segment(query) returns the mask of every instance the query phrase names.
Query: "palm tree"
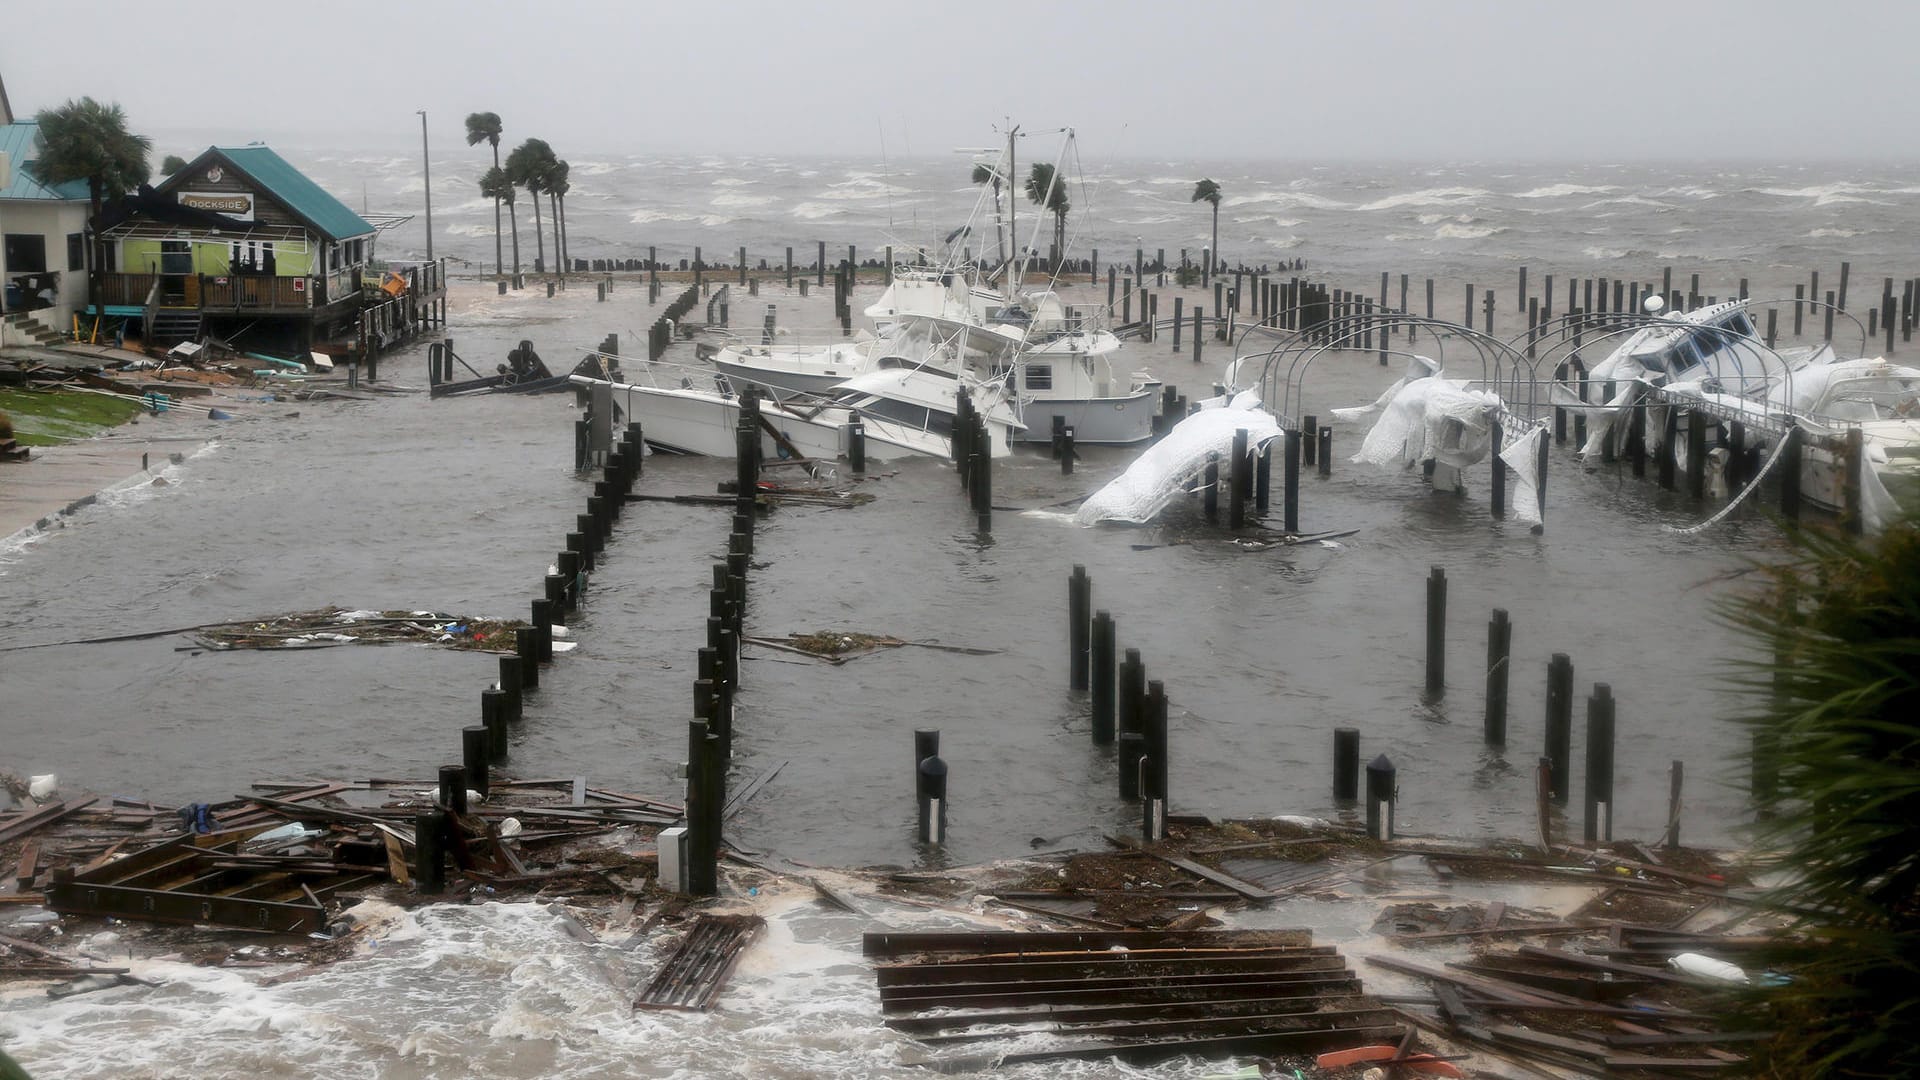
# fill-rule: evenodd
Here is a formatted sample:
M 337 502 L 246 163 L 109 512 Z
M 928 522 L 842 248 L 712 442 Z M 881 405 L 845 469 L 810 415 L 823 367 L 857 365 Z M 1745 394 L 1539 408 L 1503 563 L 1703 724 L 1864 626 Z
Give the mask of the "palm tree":
M 1755 955 L 1757 964 L 1790 965 L 1792 981 L 1750 1002 L 1756 1027 L 1778 1032 L 1756 1055 L 1767 1076 L 1891 1076 L 1920 1074 L 1920 997 L 1912 977 L 1920 952 L 1920 735 L 1920 519 L 1910 514 L 1871 541 L 1804 530 L 1792 535 L 1792 557 L 1762 571 L 1769 583 L 1729 604 L 1733 624 L 1769 663 L 1756 660 L 1737 683 L 1752 705 L 1742 720 L 1753 736 L 1754 796 L 1777 813 L 1757 829 L 1758 849 L 1779 851 L 1781 873 L 1765 899 L 1802 923 L 1808 943 Z
M 518 278 L 520 271 L 520 257 L 518 244 L 517 217 L 514 207 L 515 199 L 515 187 L 502 168 L 494 166 L 480 180 L 480 191 L 483 197 L 495 198 L 497 204 L 503 201 L 507 207 L 512 231 L 512 247 L 514 263 L 514 277 Z
M 38 159 L 34 168 L 38 179 L 49 186 L 73 181 L 86 180 L 90 199 L 90 229 L 93 238 L 88 294 L 93 303 L 101 302 L 102 241 L 97 231 L 91 229 L 91 223 L 98 221 L 106 197 L 118 196 L 136 188 L 151 177 L 147 158 L 151 140 L 128 131 L 124 110 L 118 104 L 106 105 L 84 96 L 79 101 L 70 100 L 58 109 L 43 110 L 38 115 Z
M 995 205 L 996 234 L 997 248 L 1000 260 L 1004 264 L 1006 257 L 1006 249 L 1004 227 L 1001 217 L 1000 201 L 1003 178 L 996 167 L 977 163 L 972 170 L 972 181 L 975 185 L 991 184 Z
M 1064 255 L 1064 233 L 1066 216 L 1071 206 L 1065 188 L 1052 164 L 1038 161 L 1032 167 L 1026 183 L 1026 193 L 1030 201 L 1055 215 L 1054 259 L 1058 259 Z
M 525 188 L 531 196 L 536 218 L 536 273 L 544 270 L 544 235 L 542 230 L 539 195 L 543 192 L 546 170 L 555 159 L 550 147 L 543 139 L 529 138 L 509 154 L 505 167 L 506 174 L 517 186 Z
M 1218 215 L 1221 199 L 1221 190 L 1219 185 L 1210 179 L 1203 179 L 1197 182 L 1190 201 L 1210 203 L 1212 211 L 1212 245 L 1209 250 L 1206 272 L 1203 276 L 1203 286 L 1209 282 L 1215 261 L 1219 258 L 1218 237 Z
M 465 122 L 467 144 L 472 147 L 483 141 L 488 142 L 492 150 L 495 170 L 500 168 L 499 145 L 503 127 L 501 119 L 495 112 L 477 112 L 468 115 Z M 496 245 L 496 274 L 502 273 L 503 268 L 500 228 L 500 211 L 501 199 L 496 196 L 494 209 Z M 518 272 L 518 260 L 516 255 L 516 275 Z
M 569 250 L 564 217 L 565 197 L 570 189 L 569 175 L 571 166 L 564 160 L 557 160 L 548 171 L 546 188 L 554 199 L 554 213 L 556 224 L 556 253 L 564 274 L 569 262 Z
M 159 171 L 163 177 L 169 177 L 186 167 L 187 163 L 180 155 L 169 154 L 164 159 Z

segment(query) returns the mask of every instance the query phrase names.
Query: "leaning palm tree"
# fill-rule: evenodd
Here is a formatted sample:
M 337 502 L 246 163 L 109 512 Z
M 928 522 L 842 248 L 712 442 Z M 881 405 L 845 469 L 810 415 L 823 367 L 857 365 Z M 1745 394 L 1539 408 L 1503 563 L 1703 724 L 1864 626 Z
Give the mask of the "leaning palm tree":
M 1209 249 L 1206 270 L 1203 276 L 1203 285 L 1209 282 L 1215 261 L 1219 258 L 1218 237 L 1218 214 L 1222 196 L 1220 186 L 1209 178 L 1197 182 L 1190 201 L 1210 203 L 1212 211 L 1212 245 Z
M 531 196 L 536 218 L 536 272 L 543 272 L 545 259 L 539 195 L 543 193 L 546 170 L 555 159 L 550 147 L 543 139 L 529 138 L 509 154 L 505 167 L 506 174 L 518 186 L 526 189 Z
M 564 160 L 556 160 L 548 172 L 545 186 L 553 201 L 552 206 L 555 224 L 556 246 L 556 257 L 564 274 L 569 262 L 569 252 L 564 217 L 565 197 L 570 189 L 569 175 L 571 166 Z
M 501 119 L 495 112 L 477 112 L 468 115 L 465 122 L 467 144 L 472 147 L 483 141 L 488 142 L 492 150 L 495 170 L 500 168 L 499 145 L 503 127 Z M 501 199 L 496 196 L 494 208 L 496 244 L 496 274 L 502 272 L 503 262 L 501 246 L 500 213 Z M 516 274 L 518 269 L 516 255 Z
M 984 164 L 976 164 L 973 169 L 971 178 L 974 185 L 991 184 L 995 206 L 996 235 L 997 249 L 1000 261 L 1004 264 L 1006 257 L 1006 247 L 1003 223 L 1001 219 L 1001 203 L 1002 175 L 997 167 Z
M 1064 254 L 1064 239 L 1065 221 L 1070 205 L 1065 186 L 1053 164 L 1038 161 L 1032 167 L 1026 183 L 1026 193 L 1030 201 L 1052 213 L 1055 218 L 1054 257 L 1058 261 Z
M 183 169 L 187 166 L 187 162 L 179 155 L 169 154 L 164 159 L 159 171 L 163 177 L 169 177 Z
M 501 167 L 495 166 L 485 173 L 480 182 L 480 191 L 483 197 L 494 198 L 498 204 L 502 202 L 507 206 L 512 232 L 513 274 L 516 279 L 520 272 L 520 257 L 518 244 L 517 217 L 515 210 L 515 186 Z
M 90 224 L 98 221 L 106 198 L 129 192 L 150 179 L 148 154 L 150 139 L 129 132 L 124 112 L 118 104 L 107 105 L 86 97 L 37 114 L 39 154 L 35 167 L 36 178 L 49 186 L 83 179 L 89 187 Z M 93 256 L 89 270 L 89 295 L 92 302 L 101 303 L 102 241 L 97 230 L 92 228 Z

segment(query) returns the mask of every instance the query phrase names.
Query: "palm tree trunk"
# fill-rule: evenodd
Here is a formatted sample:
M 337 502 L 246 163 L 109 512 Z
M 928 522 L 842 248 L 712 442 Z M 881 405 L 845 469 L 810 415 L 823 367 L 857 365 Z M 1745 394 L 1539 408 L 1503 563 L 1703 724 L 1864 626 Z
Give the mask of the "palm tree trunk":
M 544 234 L 541 218 L 539 192 L 530 189 L 531 200 L 536 218 L 536 273 L 544 272 Z
M 1218 239 L 1218 217 L 1219 205 L 1217 199 L 1212 206 L 1212 246 L 1209 251 L 1208 272 L 1207 277 L 1210 279 L 1214 267 L 1219 260 Z
M 96 226 L 103 211 L 103 200 L 100 182 L 96 177 L 88 180 L 91 216 L 87 224 L 87 230 L 91 235 L 92 260 L 89 269 L 89 301 L 103 314 L 102 294 L 104 285 L 104 240 L 100 235 Z
M 567 268 L 561 248 L 559 215 L 557 196 L 549 192 L 549 209 L 555 244 L 554 249 L 556 268 L 560 276 L 564 278 Z
M 560 195 L 558 205 L 558 214 L 560 221 L 560 241 L 563 261 L 569 257 L 570 249 L 567 243 L 568 238 L 565 221 L 564 195 Z
M 518 240 L 517 223 L 517 211 L 514 203 L 508 202 L 507 207 L 511 224 L 513 261 L 513 275 L 517 280 L 521 271 L 521 258 Z
M 494 200 L 495 233 L 496 241 L 496 276 L 501 276 L 504 272 L 502 246 L 503 240 L 501 233 L 501 200 L 496 196 Z M 498 137 L 489 140 L 491 144 L 496 170 L 499 166 Z

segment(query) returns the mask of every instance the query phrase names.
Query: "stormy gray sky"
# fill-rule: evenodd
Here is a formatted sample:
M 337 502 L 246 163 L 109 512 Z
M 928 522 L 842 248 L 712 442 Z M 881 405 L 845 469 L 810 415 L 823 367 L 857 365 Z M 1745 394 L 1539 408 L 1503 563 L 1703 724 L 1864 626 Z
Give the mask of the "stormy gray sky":
M 72 0 L 13 11 L 0 42 L 0 74 L 19 113 L 85 94 L 121 102 L 140 131 L 217 139 L 397 146 L 418 135 L 416 109 L 428 109 L 438 145 L 453 146 L 468 111 L 500 112 L 511 142 L 533 134 L 581 151 L 926 155 L 989 141 L 992 126 L 1007 116 L 1031 129 L 1076 126 L 1087 154 L 1102 158 L 1679 160 L 1914 157 L 1897 124 L 1920 96 L 1920 68 L 1910 57 L 1920 34 L 1920 5 L 1908 0 L 1824 3 L 1607 0 L 1603 3 L 1109 0 L 1105 2 L 933 3 L 922 0 L 677 0 L 674 4 L 612 0 L 337 0 L 318 7 L 275 3 L 169 4 Z M 86 40 L 101 41 L 112 60 L 84 59 Z

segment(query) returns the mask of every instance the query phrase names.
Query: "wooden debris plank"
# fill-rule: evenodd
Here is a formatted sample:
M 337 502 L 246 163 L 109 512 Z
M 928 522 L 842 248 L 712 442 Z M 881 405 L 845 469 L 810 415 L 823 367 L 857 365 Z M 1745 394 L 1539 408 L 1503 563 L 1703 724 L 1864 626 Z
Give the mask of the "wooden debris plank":
M 764 926 L 764 921 L 756 916 L 702 914 L 676 950 L 634 1002 L 634 1008 L 703 1011 L 711 1008 L 744 949 Z
M 1592 1058 L 1605 1058 L 1610 1050 L 1605 1043 L 1536 1031 L 1515 1025 L 1501 1024 L 1487 1027 L 1489 1033 L 1499 1038 Z
M 1003 906 L 1053 919 L 1101 930 L 1125 930 L 1124 924 L 1093 918 L 1090 913 L 1097 906 L 1088 901 L 1075 905 L 1084 907 L 1084 913 L 1065 911 L 1057 908 L 1008 900 L 996 896 L 992 899 Z
M 1006 1065 L 1060 1060 L 1116 1057 L 1131 1064 L 1144 1066 L 1188 1055 L 1250 1054 L 1268 1056 L 1317 1052 L 1394 1039 L 1401 1035 L 1401 1027 L 1392 1024 L 1369 1027 L 1342 1028 L 1173 1039 L 1127 1044 L 1101 1040 L 1082 1045 L 1005 1055 L 998 1063 Z
M 1108 835 L 1108 841 L 1118 847 L 1135 849 L 1186 872 L 1237 893 L 1250 901 L 1265 902 L 1275 898 L 1273 891 L 1250 883 L 1192 860 L 1144 847 L 1139 841 L 1131 837 Z
M 882 994 L 882 1010 L 891 1013 L 957 1008 L 998 1009 L 1049 1004 L 1115 1004 L 1161 1002 L 1170 998 L 1169 987 L 1156 981 L 1115 986 L 1089 986 L 1079 982 L 1065 990 L 1034 989 L 1016 984 L 1001 984 L 991 992 L 954 993 L 950 987 L 939 993 L 906 995 Z M 1360 981 L 1345 971 L 1323 973 L 1281 973 L 1254 980 L 1178 983 L 1178 998 L 1189 1002 L 1276 996 L 1306 992 L 1346 995 L 1360 992 Z
M 982 1012 L 941 1010 L 932 1015 L 887 1017 L 883 1022 L 888 1028 L 915 1035 L 978 1026 L 1056 1021 L 1066 1023 L 1187 1016 L 1223 1016 L 1297 1011 L 1305 1003 L 1325 1004 L 1331 1007 L 1347 1007 L 1366 999 L 1363 995 L 1329 996 L 1309 987 L 1305 992 L 1290 995 L 1192 1001 L 1155 1001 L 1142 1003 L 1103 1005 L 1044 1004 L 1023 1009 Z
M 1601 1060 L 1608 1069 L 1648 1069 L 1665 1071 L 1722 1070 L 1744 1065 L 1744 1058 L 1732 1061 L 1710 1058 L 1664 1058 L 1635 1055 L 1608 1055 Z
M 34 879 L 38 872 L 38 862 L 40 851 L 39 842 L 37 838 L 27 840 L 22 846 L 15 872 L 16 887 L 23 890 L 30 888 Z
M 1399 942 L 1414 942 L 1469 938 L 1536 936 L 1548 936 L 1589 933 L 1594 929 L 1591 925 L 1562 922 L 1526 925 L 1516 924 L 1499 927 L 1486 927 L 1469 929 L 1430 931 L 1391 935 L 1392 940 Z
M 1307 930 L 1278 929 L 1270 930 L 1152 931 L 1083 932 L 1073 931 L 1049 932 L 993 931 L 923 932 L 876 931 L 863 934 L 863 955 L 874 958 L 900 957 L 924 953 L 959 952 L 974 954 L 985 951 L 1027 954 L 1043 951 L 1128 949 L 1169 948 L 1212 948 L 1306 946 L 1312 938 Z
M 1481 976 L 1469 975 L 1386 956 L 1367 956 L 1365 960 L 1368 964 L 1444 983 L 1449 983 L 1469 989 L 1498 1001 L 1520 1004 L 1585 1004 L 1577 999 Z
M 0 843 L 7 843 L 52 824 L 89 806 L 98 801 L 98 796 L 87 796 L 76 801 L 62 801 L 50 803 L 17 816 L 4 825 L 0 825 Z
M 1258 1026 L 1273 1034 L 1283 1034 L 1290 1030 L 1323 1030 L 1330 1026 L 1347 1027 L 1390 1024 L 1394 1016 L 1383 1007 L 1375 1005 L 1336 1009 L 1311 1008 L 1304 1011 L 1226 1016 L 1210 1015 L 1188 1018 L 1155 1018 L 1112 1023 L 1078 1025 L 1052 1021 L 1044 1030 L 1051 1034 L 1073 1037 L 1140 1038 L 1174 1035 L 1188 1036 L 1244 1032 L 1251 1026 Z M 1035 1033 L 1030 1029 L 1022 1032 L 964 1032 L 919 1037 L 919 1041 L 931 1045 L 948 1045 L 992 1039 L 999 1039 Z
M 1507 904 L 1503 901 L 1493 901 L 1488 905 L 1481 924 L 1483 929 L 1493 929 L 1498 928 L 1507 910 Z
M 1699 1032 L 1683 1033 L 1655 1032 L 1648 1034 L 1607 1035 L 1604 1039 L 1610 1047 L 1634 1047 L 1668 1045 L 1713 1045 L 1727 1042 L 1750 1041 L 1761 1041 L 1774 1038 L 1777 1033 L 1765 1031 L 1745 1031 L 1741 1032 Z

